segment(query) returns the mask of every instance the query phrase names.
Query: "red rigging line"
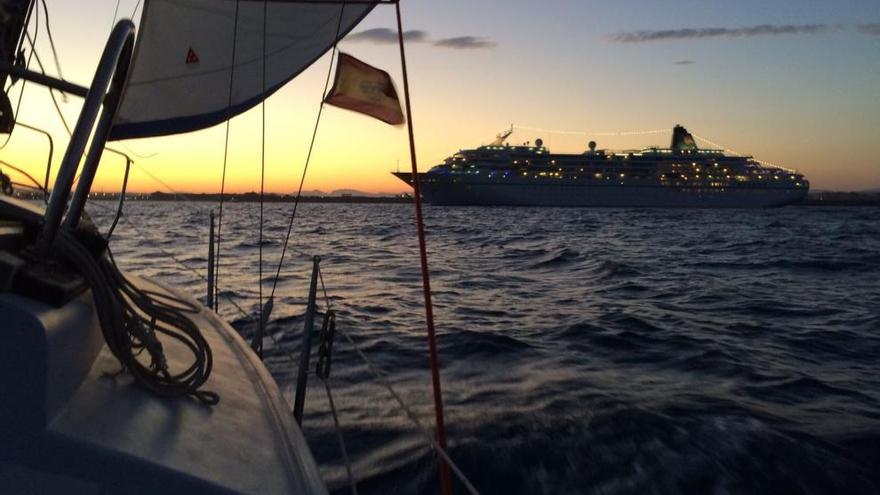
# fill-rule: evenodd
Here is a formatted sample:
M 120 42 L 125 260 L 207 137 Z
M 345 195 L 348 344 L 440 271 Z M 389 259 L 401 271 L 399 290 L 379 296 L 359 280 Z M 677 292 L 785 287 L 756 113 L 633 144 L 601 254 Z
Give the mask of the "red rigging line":
M 399 2 L 395 4 L 403 83 L 406 116 L 412 171 L 414 200 L 420 257 L 427 330 L 430 355 L 435 413 L 437 440 L 440 447 L 443 451 L 447 450 L 446 431 L 444 421 L 442 396 L 436 340 L 434 324 L 426 246 L 425 231 L 422 213 L 422 206 L 414 137 L 405 55 L 402 23 Z M 449 466 L 443 458 L 438 458 L 443 495 L 451 495 L 452 491 L 451 477 Z

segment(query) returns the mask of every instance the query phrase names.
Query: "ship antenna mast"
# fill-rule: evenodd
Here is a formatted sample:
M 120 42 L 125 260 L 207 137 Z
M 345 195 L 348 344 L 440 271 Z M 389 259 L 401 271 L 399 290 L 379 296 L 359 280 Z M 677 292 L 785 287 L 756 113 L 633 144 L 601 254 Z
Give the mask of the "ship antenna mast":
M 511 124 L 510 128 L 497 135 L 494 141 L 489 146 L 502 146 L 506 138 L 510 136 L 513 132 L 513 124 Z

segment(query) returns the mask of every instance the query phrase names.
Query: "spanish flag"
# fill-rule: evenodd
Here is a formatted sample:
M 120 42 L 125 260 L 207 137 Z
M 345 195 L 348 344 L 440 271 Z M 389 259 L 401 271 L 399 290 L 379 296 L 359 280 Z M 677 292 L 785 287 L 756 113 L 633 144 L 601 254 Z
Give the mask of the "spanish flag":
M 324 101 L 328 104 L 362 113 L 373 117 L 393 125 L 398 125 L 405 122 L 398 97 L 391 79 L 388 73 L 367 64 L 349 55 L 339 52 L 336 74 L 333 86 Z

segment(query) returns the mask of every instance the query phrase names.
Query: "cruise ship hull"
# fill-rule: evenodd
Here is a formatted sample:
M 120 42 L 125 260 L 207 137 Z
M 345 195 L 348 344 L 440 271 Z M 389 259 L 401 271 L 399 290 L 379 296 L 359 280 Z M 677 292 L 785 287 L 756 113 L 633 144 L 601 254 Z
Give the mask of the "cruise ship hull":
M 492 181 L 475 177 L 471 178 L 443 176 L 420 173 L 420 184 L 423 200 L 429 204 L 442 205 L 552 206 L 561 207 L 678 207 L 701 208 L 761 208 L 782 206 L 799 202 L 807 195 L 808 187 L 791 187 L 770 185 L 763 187 L 712 187 L 647 184 L 562 183 L 558 180 L 536 181 L 504 180 Z M 411 185 L 411 173 L 397 172 L 395 176 Z

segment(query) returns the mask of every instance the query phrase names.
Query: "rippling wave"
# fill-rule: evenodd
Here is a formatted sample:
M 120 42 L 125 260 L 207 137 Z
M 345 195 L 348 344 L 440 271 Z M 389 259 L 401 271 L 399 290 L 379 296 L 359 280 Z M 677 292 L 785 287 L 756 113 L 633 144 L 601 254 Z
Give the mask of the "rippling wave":
M 672 210 L 427 207 L 428 240 L 451 454 L 483 493 L 723 493 L 878 493 L 880 480 L 880 210 L 873 208 L 790 208 L 771 210 Z M 428 425 L 433 419 L 418 262 L 411 208 L 407 205 L 301 204 L 291 251 L 281 273 L 265 359 L 285 393 L 290 394 L 295 377 L 312 254 L 321 254 L 324 277 L 341 325 L 388 374 L 388 379 Z M 434 456 L 347 343 L 339 337 L 335 346 L 331 382 L 361 493 L 438 493 Z M 137 273 L 157 277 L 203 298 L 209 204 L 131 202 L 111 246 L 122 265 Z M 221 314 L 249 337 L 253 324 L 230 301 L 252 315 L 258 308 L 257 204 L 226 205 L 220 266 Z M 332 490 L 346 494 L 345 474 L 323 390 L 311 380 L 303 428 Z M 290 205 L 267 205 L 263 268 L 264 298 L 271 288 Z M 109 220 L 99 202 L 92 212 L 102 226 Z

